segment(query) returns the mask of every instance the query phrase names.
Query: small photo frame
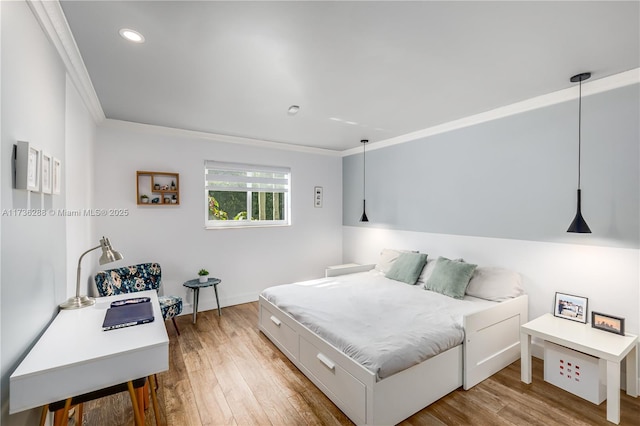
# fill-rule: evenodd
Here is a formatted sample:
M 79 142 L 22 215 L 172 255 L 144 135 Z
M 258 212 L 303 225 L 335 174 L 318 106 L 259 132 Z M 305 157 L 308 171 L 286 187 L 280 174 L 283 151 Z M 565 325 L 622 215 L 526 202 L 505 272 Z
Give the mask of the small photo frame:
M 42 185 L 41 188 L 41 192 L 47 194 L 51 194 L 52 190 L 51 180 L 52 164 L 52 157 L 48 154 L 42 151 L 41 156 L 41 181 Z
M 40 188 L 40 151 L 36 148 L 30 145 L 28 147 L 27 174 L 27 182 L 26 189 L 33 191 L 38 191 Z
M 588 299 L 584 297 L 566 294 L 564 293 L 556 292 L 555 297 L 554 312 L 554 316 L 579 322 L 586 323 L 587 321 L 587 315 Z
M 625 319 L 623 318 L 601 313 L 595 312 L 591 312 L 591 323 L 592 327 L 601 330 L 610 332 L 621 335 L 625 335 L 624 331 Z
M 61 178 L 62 172 L 61 161 L 54 157 L 52 161 L 53 161 L 52 177 L 52 194 L 61 194 Z
M 40 190 L 40 174 L 41 170 L 40 161 L 40 150 L 27 141 L 17 141 L 14 152 L 15 170 L 15 189 L 23 189 L 36 192 Z

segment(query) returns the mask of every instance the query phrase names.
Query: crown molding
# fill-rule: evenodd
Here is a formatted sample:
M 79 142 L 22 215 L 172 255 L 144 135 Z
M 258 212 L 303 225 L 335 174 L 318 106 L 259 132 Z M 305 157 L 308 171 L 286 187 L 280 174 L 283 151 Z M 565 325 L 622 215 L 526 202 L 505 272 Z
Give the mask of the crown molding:
M 471 126 L 525 112 L 561 103 L 578 98 L 578 91 L 573 87 L 543 95 L 474 115 L 396 137 L 368 144 L 367 151 L 388 147 Z M 582 84 L 582 98 L 592 95 L 612 90 L 626 86 L 640 83 L 640 67 L 627 71 Z M 353 148 L 342 152 L 343 157 L 362 153 L 361 148 Z
M 28 0 L 27 2 L 34 15 L 48 37 L 53 44 L 65 66 L 67 72 L 96 124 L 100 123 L 105 120 L 105 116 L 90 78 L 78 48 L 60 4 L 58 0 Z
M 251 146 L 258 148 L 274 149 L 329 156 L 338 157 L 342 157 L 342 152 L 328 149 L 291 144 L 251 138 L 236 136 L 217 134 L 148 124 L 112 119 L 105 119 L 99 127 L 104 128 L 119 129 L 147 134 L 185 137 L 210 141 L 240 145 Z

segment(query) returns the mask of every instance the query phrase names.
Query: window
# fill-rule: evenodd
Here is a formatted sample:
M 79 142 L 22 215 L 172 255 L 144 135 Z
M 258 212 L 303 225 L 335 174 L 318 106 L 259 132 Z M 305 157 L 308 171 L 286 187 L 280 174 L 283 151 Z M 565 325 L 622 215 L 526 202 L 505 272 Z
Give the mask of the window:
M 221 228 L 259 226 L 281 226 L 290 224 L 290 169 L 288 168 L 206 161 L 205 166 L 205 188 L 206 210 L 205 225 L 209 228 Z

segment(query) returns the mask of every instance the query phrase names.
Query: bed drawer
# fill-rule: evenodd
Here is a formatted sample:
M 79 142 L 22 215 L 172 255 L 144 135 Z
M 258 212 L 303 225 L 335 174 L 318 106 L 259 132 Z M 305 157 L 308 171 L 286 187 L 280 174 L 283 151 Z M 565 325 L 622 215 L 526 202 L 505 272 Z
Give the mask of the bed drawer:
M 298 337 L 296 332 L 283 321 L 284 314 L 280 312 L 273 312 L 263 305 L 261 307 L 260 322 L 262 326 L 271 337 L 277 341 L 277 342 L 283 350 L 288 352 L 293 358 L 298 359 Z
M 323 353 L 311 343 L 301 337 L 300 340 L 300 362 L 332 393 L 343 403 L 340 407 L 351 419 L 366 419 L 366 386 L 333 361 L 330 357 Z

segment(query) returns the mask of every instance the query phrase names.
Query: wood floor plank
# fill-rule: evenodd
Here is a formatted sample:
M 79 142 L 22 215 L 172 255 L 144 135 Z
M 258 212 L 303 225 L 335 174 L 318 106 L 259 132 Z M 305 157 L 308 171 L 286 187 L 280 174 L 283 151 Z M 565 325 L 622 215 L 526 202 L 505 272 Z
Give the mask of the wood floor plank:
M 245 380 L 235 361 L 229 352 L 229 348 L 217 348 L 211 348 L 208 359 L 221 387 L 228 404 L 232 411 L 237 423 L 243 425 L 266 424 L 270 424 L 268 417 L 262 408 L 252 390 Z
M 201 424 L 197 410 L 197 406 L 195 402 L 195 397 L 192 390 L 190 381 L 185 377 L 184 379 L 175 381 L 165 381 L 162 396 L 162 401 L 166 407 L 165 414 L 166 423 L 169 425 L 181 425 L 188 426 Z
M 232 411 L 227 402 L 223 392 L 213 371 L 210 367 L 199 371 L 194 371 L 189 374 L 189 379 L 194 395 L 195 402 L 200 419 L 201 425 L 236 425 Z
M 278 376 L 262 358 L 256 358 L 250 349 L 251 343 L 244 334 L 238 334 L 238 344 L 230 345 L 229 352 L 246 382 L 269 418 L 272 424 L 299 424 L 303 419 L 294 409 L 287 398 L 290 392 L 285 392 L 286 388 L 280 387 L 281 383 L 277 380 Z
M 171 322 L 166 322 L 169 338 L 169 371 L 158 374 L 161 419 L 169 426 L 230 425 L 250 426 L 257 425 L 293 426 L 304 425 L 353 425 L 351 421 L 282 354 L 258 329 L 258 303 L 246 304 L 223 308 L 221 317 L 216 310 L 198 312 L 197 323 L 193 325 L 191 314 L 176 318 L 182 334 L 178 336 Z M 542 425 L 611 426 L 606 420 L 606 402 L 598 406 L 543 381 L 543 361 L 534 358 L 532 362 L 533 383 L 525 385 L 520 379 L 520 361 L 516 362 L 469 390 L 458 389 L 402 422 L 403 426 L 499 425 L 517 426 Z M 131 426 L 133 422 L 130 399 L 125 392 L 85 404 L 83 424 L 99 426 Z M 621 392 L 621 426 L 640 425 L 640 398 L 633 398 Z M 145 425 L 155 425 L 153 410 L 147 410 Z

